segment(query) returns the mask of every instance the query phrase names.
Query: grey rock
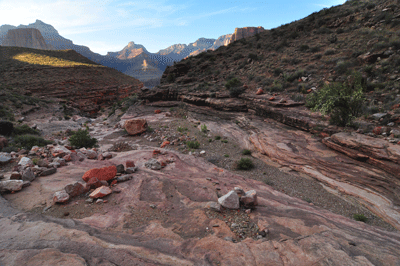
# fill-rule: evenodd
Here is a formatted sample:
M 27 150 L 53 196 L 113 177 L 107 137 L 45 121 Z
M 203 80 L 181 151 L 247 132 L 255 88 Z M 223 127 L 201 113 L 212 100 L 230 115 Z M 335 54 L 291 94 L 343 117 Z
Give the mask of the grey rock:
M 160 170 L 161 168 L 161 163 L 157 160 L 153 158 L 151 159 L 145 163 L 145 167 L 153 170 Z
M 48 168 L 42 172 L 41 175 L 42 176 L 47 176 L 53 174 L 57 172 L 57 169 L 55 168 Z
M 13 192 L 21 190 L 23 186 L 23 181 L 21 180 L 7 180 L 5 181 L 1 181 L 0 184 L 0 192 Z
M 245 193 L 243 189 L 239 187 L 235 187 L 234 190 L 237 194 L 238 194 L 239 198 L 245 195 Z
M 58 203 L 64 203 L 68 201 L 70 197 L 69 198 L 69 194 L 64 190 L 60 190 L 62 191 L 58 191 L 54 193 L 53 198 L 53 202 Z
M 5 154 L 1 154 L 0 157 L 0 165 L 4 165 L 10 162 L 12 159 L 11 155 L 7 154 L 3 155 Z
M 30 182 L 34 180 L 36 177 L 34 173 L 30 167 L 28 167 L 28 168 L 22 171 L 22 180 L 25 181 L 30 181 Z
M 378 120 L 387 116 L 389 114 L 385 113 L 376 113 L 371 115 L 373 119 Z
M 24 188 L 30 186 L 31 184 L 31 182 L 29 181 L 23 181 L 22 187 Z
M 19 165 L 23 166 L 24 167 L 28 166 L 29 165 L 33 165 L 33 163 L 31 159 L 27 157 L 22 157 L 24 158 L 21 158 L 18 164 Z
M 60 163 L 54 161 L 50 163 L 49 166 L 49 167 L 58 168 L 61 166 Z
M 138 169 L 138 167 L 130 167 L 126 168 L 125 172 L 128 174 L 131 174 L 137 171 Z
M 85 153 L 88 159 L 97 159 L 97 152 L 92 150 L 87 150 L 86 153 Z
M 124 173 L 125 172 L 125 168 L 123 164 L 120 164 L 116 166 L 117 170 L 117 173 Z
M 117 182 L 122 182 L 127 181 L 132 179 L 134 177 L 131 175 L 122 175 L 120 176 L 119 176 L 116 178 Z
M 219 203 L 212 201 L 208 202 L 205 206 L 206 209 L 208 209 L 219 212 L 221 211 L 221 205 Z
M 84 201 L 88 203 L 93 203 L 94 199 L 93 198 L 89 198 Z
M 249 208 L 253 208 L 258 205 L 257 196 L 257 194 L 255 190 L 251 190 L 247 192 L 246 193 L 246 194 L 240 198 L 240 202 L 245 206 L 243 207 Z
M 239 199 L 238 194 L 234 191 L 232 190 L 223 196 L 218 199 L 218 203 L 224 207 L 230 209 L 239 209 Z

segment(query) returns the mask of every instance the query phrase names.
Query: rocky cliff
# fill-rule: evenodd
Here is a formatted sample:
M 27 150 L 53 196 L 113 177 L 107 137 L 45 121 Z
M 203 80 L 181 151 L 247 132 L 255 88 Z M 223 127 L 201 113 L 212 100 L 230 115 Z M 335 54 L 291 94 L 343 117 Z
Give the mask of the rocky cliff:
M 229 41 L 229 44 L 241 39 L 249 37 L 262 32 L 266 30 L 262 27 L 260 26 L 258 27 L 252 27 L 236 28 Z
M 23 47 L 39 49 L 47 50 L 54 49 L 51 45 L 47 44 L 40 31 L 36 29 L 32 28 L 28 28 L 24 29 L 12 29 L 8 30 L 3 40 L 2 45 L 5 46 L 10 46 Z

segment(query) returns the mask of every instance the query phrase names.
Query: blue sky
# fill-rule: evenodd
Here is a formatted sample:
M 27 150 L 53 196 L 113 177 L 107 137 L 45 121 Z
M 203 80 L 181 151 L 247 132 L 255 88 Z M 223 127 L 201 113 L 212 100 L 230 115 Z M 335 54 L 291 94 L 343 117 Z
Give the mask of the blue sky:
M 155 52 L 177 43 L 187 44 L 201 37 L 212 38 L 217 38 L 222 35 L 232 33 L 236 27 L 255 26 L 262 26 L 267 29 L 273 28 L 302 18 L 325 7 L 343 4 L 346 0 L 281 0 L 272 1 L 266 0 L 228 1 L 206 0 L 200 1 L 196 0 L 182 1 L 155 0 L 151 1 L 145 0 L 83 0 L 79 1 L 71 0 L 0 0 L 0 25 L 7 24 L 17 26 L 21 24 L 26 25 L 34 22 L 38 19 L 55 27 L 63 37 L 70 39 L 76 44 L 88 46 L 92 51 L 105 55 L 107 51 L 119 51 L 130 41 L 143 45 L 151 52 Z

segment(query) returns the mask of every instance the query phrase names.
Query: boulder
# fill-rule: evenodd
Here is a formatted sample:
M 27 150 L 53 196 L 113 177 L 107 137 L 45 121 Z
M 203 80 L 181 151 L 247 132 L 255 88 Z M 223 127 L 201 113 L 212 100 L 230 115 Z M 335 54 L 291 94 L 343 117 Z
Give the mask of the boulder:
M 97 152 L 92 150 L 87 150 L 86 153 L 85 153 L 88 159 L 97 159 Z
M 112 154 L 108 152 L 106 152 L 102 154 L 103 158 L 106 159 L 111 159 L 112 158 Z
M 234 191 L 232 190 L 223 196 L 218 199 L 218 203 L 222 206 L 229 209 L 239 209 L 239 199 L 238 194 Z
M 145 167 L 150 169 L 153 170 L 160 170 L 161 168 L 161 163 L 157 160 L 153 158 L 149 160 L 145 163 Z
M 148 122 L 144 119 L 130 119 L 132 120 L 127 120 L 124 125 L 125 130 L 127 131 L 129 135 L 136 135 L 142 133 L 146 131 L 148 126 L 147 123 Z
M 251 190 L 247 192 L 246 191 L 245 195 L 240 198 L 240 203 L 242 203 L 245 208 L 253 208 L 258 205 L 257 196 L 257 194 L 255 190 Z
M 88 182 L 89 179 L 93 177 L 95 177 L 99 180 L 109 181 L 110 180 L 114 178 L 117 173 L 117 167 L 115 166 L 110 166 L 106 167 L 100 168 L 95 168 L 88 171 L 83 175 L 82 179 L 86 182 Z
M 22 180 L 25 181 L 30 181 L 30 182 L 34 180 L 36 176 L 35 175 L 31 168 L 29 166 L 28 168 L 22 171 Z
M 70 154 L 71 156 L 71 161 L 82 161 L 86 159 L 87 158 L 83 153 L 79 152 L 75 152 Z
M 88 188 L 90 187 L 85 185 L 87 184 L 83 184 L 79 182 L 75 182 L 74 184 L 70 184 L 68 185 L 64 188 L 66 192 L 71 198 L 74 197 L 75 197 L 87 192 L 88 191 L 87 186 Z
M 56 203 L 65 203 L 69 200 L 70 196 L 69 195 L 65 190 L 60 190 L 62 191 L 58 191 L 54 193 L 53 198 L 53 202 Z
M 245 195 L 245 193 L 243 189 L 239 187 L 235 187 L 234 190 L 238 195 L 239 197 L 240 198 Z
M 41 159 L 37 161 L 37 165 L 40 167 L 46 167 L 46 169 L 49 165 L 49 162 L 45 159 Z
M 21 190 L 23 186 L 23 181 L 21 180 L 7 180 L 5 181 L 1 181 L 0 184 L 0 192 L 13 192 Z
M 101 186 L 103 187 L 100 187 L 93 191 L 89 196 L 91 198 L 101 198 L 106 196 L 112 193 L 112 191 L 109 187 L 105 186 Z

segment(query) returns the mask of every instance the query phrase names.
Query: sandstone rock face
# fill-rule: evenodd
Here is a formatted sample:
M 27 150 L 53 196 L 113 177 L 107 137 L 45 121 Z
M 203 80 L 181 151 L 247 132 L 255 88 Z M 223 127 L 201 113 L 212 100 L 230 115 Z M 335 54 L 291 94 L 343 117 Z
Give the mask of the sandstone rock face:
M 87 171 L 82 177 L 82 179 L 86 182 L 88 182 L 92 177 L 96 177 L 97 179 L 101 181 L 102 180 L 106 181 L 110 180 L 115 177 L 116 173 L 117 175 L 117 170 L 116 166 L 107 166 L 109 167 L 90 169 L 92 170 Z
M 400 234 L 396 232 L 388 232 L 312 206 L 302 200 L 290 197 L 258 181 L 243 178 L 228 171 L 221 172 L 216 170 L 214 165 L 195 157 L 171 152 L 166 156 L 175 158 L 175 168 L 165 168 L 164 172 L 154 171 L 141 171 L 135 174 L 135 182 L 116 184 L 122 193 L 114 193 L 107 197 L 118 204 L 106 204 L 98 205 L 102 210 L 77 221 L 73 219 L 57 219 L 15 210 L 4 199 L 0 197 L 0 226 L 1 230 L 0 253 L 0 263 L 4 265 L 46 265 L 46 261 L 55 265 L 62 265 L 63 260 L 69 265 L 82 265 L 84 260 L 88 265 L 213 265 L 217 261 L 223 265 L 400 265 Z M 259 204 L 249 215 L 241 210 L 223 210 L 219 213 L 203 207 L 210 201 L 218 201 L 215 187 L 206 178 L 220 182 L 221 194 L 226 194 L 235 187 L 241 186 L 247 191 L 256 190 Z M 135 160 L 137 165 L 142 165 L 152 154 L 152 150 L 145 149 L 126 152 L 111 159 L 115 165 L 130 159 Z M 228 218 L 235 219 L 245 214 L 248 225 L 256 227 L 259 233 L 240 238 L 234 233 L 241 225 L 229 222 Z M 65 177 L 67 172 L 87 167 L 93 163 L 100 164 L 106 161 L 90 161 L 60 168 L 60 175 Z M 21 191 L 15 199 L 33 197 Z M 7 198 L 15 204 L 11 199 L 14 194 L 7 194 Z M 43 188 L 49 185 L 43 182 Z
M 40 31 L 36 29 L 32 28 L 27 28 L 25 29 L 16 29 L 8 30 L 2 45 L 5 46 L 13 46 L 30 48 L 46 50 L 50 50 L 54 48 L 47 44 L 46 43 Z
M 262 32 L 265 30 L 263 27 L 259 26 L 260 27 L 249 27 L 239 28 L 235 28 L 235 31 L 232 36 L 229 42 L 229 43 L 233 43 L 233 42 L 243 38 L 246 38 Z
M 129 135 L 136 135 L 145 132 L 147 129 L 147 121 L 144 119 L 130 119 L 132 120 L 127 120 L 124 125 L 125 130 L 127 131 Z

